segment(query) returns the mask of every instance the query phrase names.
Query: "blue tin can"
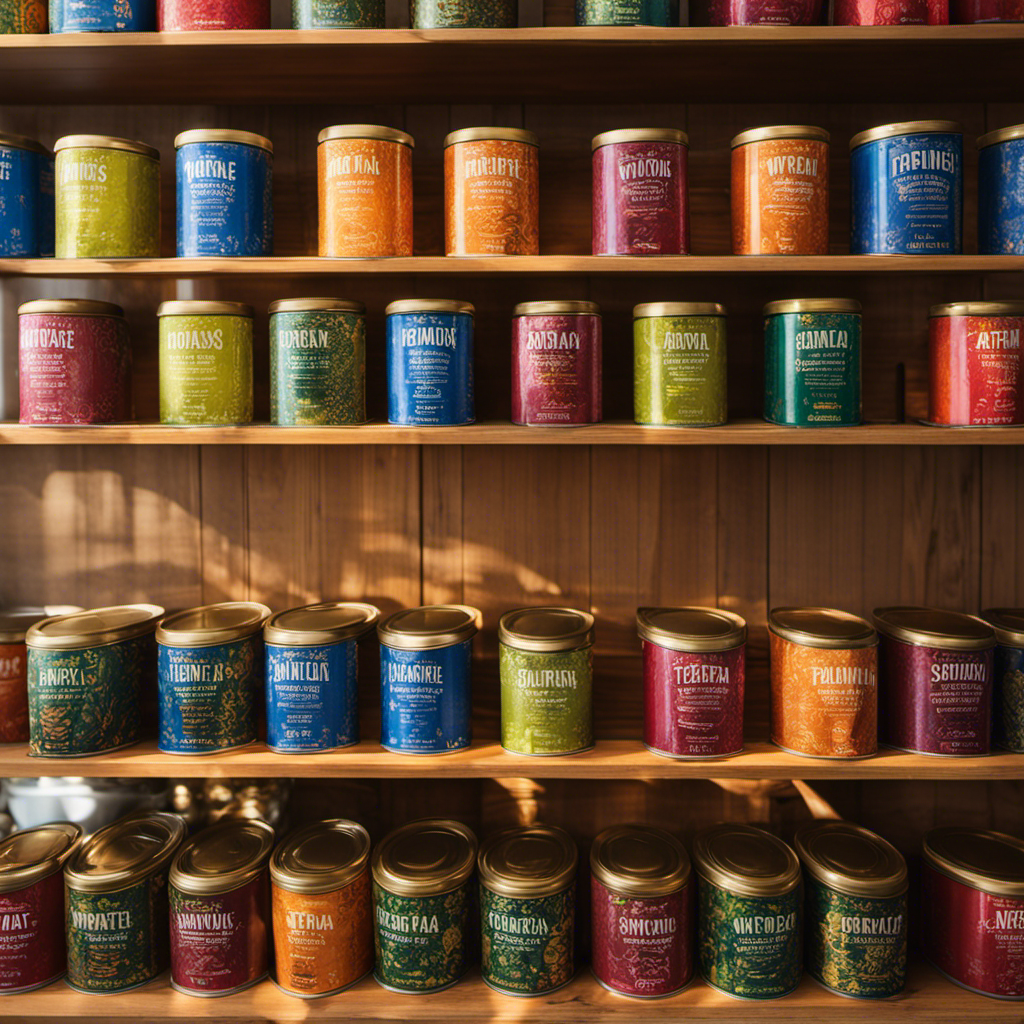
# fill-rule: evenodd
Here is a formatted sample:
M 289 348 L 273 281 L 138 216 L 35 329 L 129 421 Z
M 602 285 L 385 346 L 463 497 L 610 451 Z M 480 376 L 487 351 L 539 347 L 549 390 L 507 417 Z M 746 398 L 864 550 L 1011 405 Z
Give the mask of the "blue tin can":
M 19 135 L 0 133 L 0 257 L 35 257 L 53 254 L 54 218 L 53 155 L 36 141 Z
M 178 257 L 233 256 L 260 257 L 273 255 L 273 231 L 272 144 L 267 138 L 248 132 L 222 129 L 196 129 L 181 133 L 175 138 L 176 160 L 176 214 L 177 220 L 176 253 Z
M 856 254 L 956 254 L 962 251 L 963 172 L 963 141 L 961 125 L 952 121 L 929 120 L 889 124 L 861 132 L 851 140 L 851 251 Z
M 161 620 L 156 632 L 159 703 L 159 749 L 164 752 L 191 755 L 220 752 L 248 744 L 256 739 L 256 698 L 261 689 L 263 662 L 261 646 L 263 625 L 271 613 L 265 605 L 252 602 L 231 602 L 198 607 L 170 615 Z
M 290 753 L 316 753 L 353 745 L 359 741 L 357 650 L 359 638 L 373 628 L 380 616 L 376 606 L 361 603 L 329 602 L 283 611 L 272 616 L 265 625 L 267 744 L 272 750 Z
M 49 0 L 49 33 L 94 32 L 147 32 L 156 30 L 156 0 L 82 0 Z
M 978 172 L 978 238 L 979 252 L 983 254 L 1024 254 L 1024 125 L 1016 125 L 987 133 L 978 140 L 979 157 Z
M 408 754 L 440 754 L 466 748 L 471 744 L 471 665 L 472 643 L 481 614 L 476 608 L 458 605 L 435 605 L 399 611 L 378 625 L 381 661 L 381 745 L 388 750 Z
M 449 426 L 469 424 L 474 421 L 473 342 L 474 308 L 470 303 L 452 300 L 399 300 L 386 307 L 389 423 L 416 426 Z

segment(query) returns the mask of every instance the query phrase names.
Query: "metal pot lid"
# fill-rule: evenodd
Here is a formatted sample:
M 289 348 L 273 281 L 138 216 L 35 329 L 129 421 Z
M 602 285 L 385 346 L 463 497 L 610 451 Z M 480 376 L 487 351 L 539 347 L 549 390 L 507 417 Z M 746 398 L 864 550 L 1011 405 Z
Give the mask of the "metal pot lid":
M 535 898 L 561 893 L 573 882 L 577 871 L 578 851 L 573 839 L 563 829 L 553 826 L 533 825 L 504 830 L 489 837 L 481 846 L 478 862 L 478 868 L 481 884 L 491 891 L 504 896 L 516 898 Z
M 448 134 L 444 141 L 444 148 L 460 143 L 476 141 L 511 141 L 538 147 L 539 143 L 536 133 L 523 129 L 504 127 L 474 127 L 456 130 Z
M 886 636 L 909 644 L 949 650 L 985 650 L 995 645 L 996 639 L 993 627 L 976 616 L 936 608 L 913 606 L 894 606 L 875 609 L 873 614 L 878 631 Z
M 687 883 L 691 873 L 691 863 L 684 847 L 676 837 L 659 828 L 634 825 L 621 825 L 606 829 L 595 838 L 590 853 L 590 866 L 593 877 L 613 893 L 644 898 L 663 896 L 677 891 Z
M 408 896 L 436 895 L 454 890 L 464 884 L 472 874 L 476 863 L 478 846 L 476 836 L 468 827 L 457 821 L 442 819 L 426 819 L 412 822 L 391 832 L 377 845 L 372 857 L 372 871 L 375 882 L 389 893 Z
M 788 313 L 841 313 L 860 314 L 862 310 L 862 305 L 859 301 L 845 298 L 807 298 L 801 299 L 779 300 L 767 303 L 763 309 L 764 317 Z
M 1019 124 L 991 131 L 983 135 L 977 139 L 977 148 L 980 149 L 996 144 L 1014 140 L 1024 138 L 1024 124 Z
M 364 303 L 356 301 L 326 297 L 302 297 L 277 300 L 271 303 L 268 309 L 269 314 L 292 312 L 318 311 L 339 312 L 348 312 L 360 314 L 365 314 L 366 308 Z
M 457 605 L 430 605 L 395 612 L 377 626 L 379 642 L 393 648 L 412 650 L 436 649 L 460 643 L 472 638 L 478 630 L 482 615 L 479 610 L 469 606 Z
M 258 632 L 271 615 L 271 610 L 259 602 L 226 602 L 193 608 L 169 615 L 162 619 L 156 631 L 157 642 L 167 646 L 186 647 L 209 646 L 239 640 Z
M 693 850 L 694 864 L 700 877 L 724 890 L 741 895 L 756 897 L 778 897 L 793 891 L 801 882 L 800 862 L 794 850 L 780 839 L 758 828 L 746 824 L 723 823 L 701 829 L 695 836 Z
M 29 137 L 14 133 L 4 132 L 0 132 L 0 147 L 12 148 L 33 151 L 48 156 L 52 155 L 49 150 L 38 141 Z
M 25 642 L 27 632 L 31 626 L 47 618 L 63 616 L 83 611 L 80 606 L 47 605 L 40 607 L 14 607 L 0 610 L 0 645 Z
M 219 300 L 170 300 L 160 303 L 157 309 L 157 317 L 170 316 L 195 316 L 226 315 L 243 317 L 252 319 L 254 315 L 253 306 L 243 303 Z
M 948 120 L 920 120 L 914 121 L 892 123 L 865 130 L 853 136 L 848 147 L 852 150 L 866 143 L 888 138 L 917 134 L 941 133 L 962 134 L 963 128 L 960 123 Z
M 688 134 L 680 129 L 662 128 L 634 128 L 611 130 L 599 134 L 592 139 L 592 151 L 607 145 L 650 142 L 670 143 L 688 147 Z
M 901 895 L 907 891 L 908 885 L 906 862 L 898 850 L 887 841 L 868 829 L 848 821 L 818 820 L 799 827 L 794 836 L 793 844 L 805 871 L 828 888 L 848 895 L 881 898 Z
M 741 617 L 731 612 L 716 608 L 693 606 L 674 608 L 638 608 L 636 617 L 638 634 L 643 639 L 669 649 L 694 653 L 723 651 L 733 649 L 745 643 L 747 636 L 746 621 Z
M 600 316 L 600 306 L 595 302 L 584 300 L 539 300 L 519 303 L 513 308 L 513 317 L 532 315 L 587 315 Z
M 64 864 L 75 852 L 83 834 L 82 826 L 69 822 L 55 822 L 17 832 L 0 841 L 0 893 L 14 892 L 25 888 L 61 869 Z
M 401 130 L 384 126 L 368 124 L 349 124 L 332 126 L 322 129 L 318 136 L 318 145 L 326 141 L 338 139 L 373 139 L 394 142 L 413 148 L 415 144 L 412 136 Z
M 274 828 L 261 819 L 236 819 L 225 820 L 201 830 L 180 849 L 170 868 L 169 881 L 179 892 L 198 895 L 224 893 L 240 887 L 260 875 L 266 869 L 275 841 Z
M 961 316 L 994 317 L 999 316 L 1024 316 L 1024 301 L 969 301 L 946 303 L 934 305 L 929 308 L 929 318 L 935 318 Z
M 365 871 L 369 860 L 371 844 L 369 833 L 364 827 L 355 822 L 343 819 L 333 819 L 312 824 L 296 831 L 276 848 L 270 862 L 270 872 L 274 885 L 287 891 L 309 894 L 330 892 L 348 885 Z
M 111 136 L 99 135 L 80 134 L 66 136 L 57 140 L 54 145 L 54 153 L 69 149 L 84 149 L 88 148 L 120 150 L 138 154 L 154 160 L 159 161 L 159 151 L 155 148 L 141 142 Z
M 25 635 L 28 646 L 43 649 L 71 650 L 110 644 L 153 632 L 159 619 L 166 613 L 162 607 L 148 604 L 137 604 L 106 607 L 47 618 L 30 627 Z
M 592 645 L 594 641 L 594 616 L 590 613 L 562 607 L 537 607 L 517 609 L 505 613 L 499 621 L 498 636 L 500 643 L 519 650 L 548 653 L 574 650 Z
M 784 607 L 771 610 L 768 622 L 770 631 L 791 642 L 805 646 L 823 649 L 840 649 L 861 648 L 875 646 L 878 641 L 876 630 L 867 620 L 842 610 L 818 607 Z
M 996 608 L 983 611 L 980 617 L 994 629 L 998 643 L 1007 646 L 1024 647 L 1024 609 L 1018 608 Z M 0 628 L 2 628 L 2 617 L 0 617 Z
M 687 316 L 708 317 L 725 317 L 727 313 L 726 308 L 719 303 L 705 302 L 654 302 L 638 304 L 633 309 L 633 319 L 664 317 L 683 317 Z
M 269 153 L 273 154 L 273 146 L 270 140 L 260 135 L 246 131 L 227 129 L 192 129 L 178 134 L 175 138 L 174 143 L 175 149 L 194 143 L 209 142 L 222 142 L 246 145 L 264 150 Z
M 96 316 L 112 316 L 120 318 L 124 316 L 123 308 L 115 304 L 98 300 L 80 299 L 38 299 L 29 301 L 18 306 L 18 315 L 53 314 Z
M 993 831 L 952 826 L 934 829 L 925 834 L 923 848 L 924 859 L 927 863 L 951 877 L 978 890 L 992 894 L 1019 898 L 1024 897 L 1024 841 L 1016 837 Z
M 446 313 L 463 314 L 471 316 L 475 316 L 475 307 L 471 303 L 460 300 L 444 299 L 404 299 L 391 302 L 385 309 L 385 315 L 427 313 Z
M 748 129 L 736 135 L 731 141 L 731 149 L 735 149 L 741 146 L 756 142 L 787 139 L 806 139 L 820 141 L 826 143 L 830 142 L 830 133 L 826 130 L 815 126 L 799 125 L 775 125 Z
M 355 602 L 325 602 L 282 611 L 271 616 L 264 627 L 264 639 L 266 643 L 282 646 L 307 646 L 331 644 L 359 637 L 372 629 L 379 619 L 379 609 L 371 604 Z

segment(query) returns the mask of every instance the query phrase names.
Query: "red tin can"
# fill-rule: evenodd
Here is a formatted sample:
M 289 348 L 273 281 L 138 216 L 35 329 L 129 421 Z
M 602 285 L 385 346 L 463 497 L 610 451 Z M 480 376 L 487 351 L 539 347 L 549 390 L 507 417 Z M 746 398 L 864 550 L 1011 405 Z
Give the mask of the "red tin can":
M 271 29 L 271 0 L 157 0 L 158 29 L 163 32 L 267 29 Z
M 949 0 L 832 0 L 831 11 L 831 23 L 835 25 L 936 25 L 949 23 Z
M 702 0 L 691 5 L 691 14 L 694 24 L 716 26 L 749 25 L 811 25 L 820 22 L 822 7 L 822 0 Z
M 958 24 L 969 24 L 999 22 L 1024 22 L 1024 0 L 952 0 L 952 21 Z

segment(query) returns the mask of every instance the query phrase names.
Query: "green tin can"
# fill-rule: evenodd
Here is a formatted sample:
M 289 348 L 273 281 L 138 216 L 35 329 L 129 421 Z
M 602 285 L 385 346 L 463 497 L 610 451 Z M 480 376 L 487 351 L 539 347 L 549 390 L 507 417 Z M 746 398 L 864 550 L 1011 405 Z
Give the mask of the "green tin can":
M 253 415 L 253 312 L 251 306 L 234 302 L 196 300 L 162 302 L 158 308 L 159 328 L 159 398 L 161 422 L 168 425 L 201 426 L 239 425 L 251 422 Z
M 375 849 L 372 862 L 376 965 L 374 977 L 382 987 L 394 991 L 419 994 L 439 991 L 454 985 L 472 965 L 475 934 L 473 879 L 478 843 L 471 829 L 456 821 L 430 818 L 410 823 L 388 834 Z
M 516 28 L 518 24 L 518 5 L 516 0 L 410 0 L 410 10 L 411 28 L 417 29 L 460 28 L 486 29 Z
M 270 308 L 271 423 L 285 426 L 359 425 L 366 421 L 366 376 L 365 307 L 362 303 L 330 298 L 299 298 L 275 301 Z
M 73 135 L 61 138 L 55 144 L 55 254 L 57 258 L 136 258 L 157 257 L 160 253 L 160 167 L 158 150 L 139 142 L 100 135 Z
M 769 303 L 764 308 L 765 368 L 765 393 L 764 416 L 767 421 L 781 425 L 811 427 L 847 426 L 860 424 L 862 419 L 861 386 L 861 304 L 855 300 L 826 298 L 787 300 Z
M 802 889 L 800 861 L 789 845 L 761 830 L 744 824 L 722 824 L 699 830 L 694 839 L 694 861 L 698 875 L 698 954 L 701 973 L 709 985 L 733 997 L 748 999 L 768 999 L 786 995 L 798 986 L 802 970 Z
M 384 29 L 386 8 L 385 0 L 292 0 L 292 28 L 297 29 Z
M 717 303 L 685 302 L 642 303 L 634 308 L 634 416 L 637 424 L 653 426 L 717 426 L 727 422 L 727 384 L 726 309 Z

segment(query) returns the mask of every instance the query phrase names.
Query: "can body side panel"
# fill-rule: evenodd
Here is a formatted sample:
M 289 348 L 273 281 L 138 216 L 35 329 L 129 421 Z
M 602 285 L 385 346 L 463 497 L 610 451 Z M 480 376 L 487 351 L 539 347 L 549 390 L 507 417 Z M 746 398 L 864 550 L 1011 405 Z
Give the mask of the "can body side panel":
M 48 876 L 22 889 L 0 894 L 0 920 L 3 924 L 3 940 L 0 944 L 0 993 L 18 991 L 40 986 L 63 975 L 66 968 L 66 950 L 64 920 L 64 894 L 62 873 L 58 870 Z

